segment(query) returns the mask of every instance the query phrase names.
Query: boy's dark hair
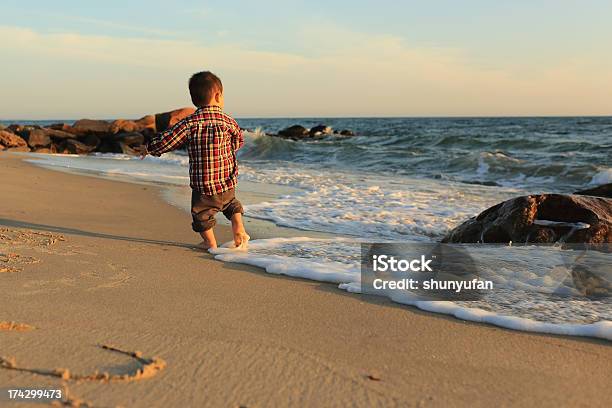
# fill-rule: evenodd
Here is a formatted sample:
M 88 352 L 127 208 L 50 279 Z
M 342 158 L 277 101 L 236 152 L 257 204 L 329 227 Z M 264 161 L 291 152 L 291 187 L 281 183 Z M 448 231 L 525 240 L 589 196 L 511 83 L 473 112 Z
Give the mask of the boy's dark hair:
M 223 86 L 221 80 L 216 75 L 209 71 L 202 71 L 192 75 L 189 81 L 189 90 L 193 104 L 198 107 L 204 106 L 210 102 L 216 92 L 223 92 Z

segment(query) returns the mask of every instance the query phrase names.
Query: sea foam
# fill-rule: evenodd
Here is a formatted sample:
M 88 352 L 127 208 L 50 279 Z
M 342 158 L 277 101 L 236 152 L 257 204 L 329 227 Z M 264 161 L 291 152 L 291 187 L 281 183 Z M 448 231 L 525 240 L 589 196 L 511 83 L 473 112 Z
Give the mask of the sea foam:
M 463 320 L 489 324 L 513 330 L 563 335 L 591 337 L 612 340 L 612 321 L 605 319 L 585 323 L 572 321 L 577 315 L 593 313 L 589 308 L 593 306 L 591 301 L 568 300 L 566 304 L 544 297 L 538 300 L 537 294 L 571 294 L 571 288 L 563 287 L 562 279 L 549 279 L 551 258 L 561 253 L 559 248 L 547 248 L 527 247 L 513 249 L 514 262 L 503 267 L 499 264 L 494 264 L 493 260 L 500 257 L 500 253 L 487 249 L 488 258 L 482 265 L 490 265 L 500 276 L 496 281 L 496 285 L 504 285 L 509 291 L 497 293 L 489 299 L 479 302 L 424 301 L 409 291 L 385 290 L 378 292 L 394 302 L 416 307 L 425 311 L 449 315 Z M 303 237 L 252 240 L 247 251 L 233 249 L 230 244 L 210 251 L 217 260 L 251 265 L 261 268 L 270 273 L 338 284 L 339 289 L 354 293 L 361 293 L 361 274 L 356 247 L 359 243 L 348 239 L 316 239 Z M 353 253 L 346 253 L 341 262 L 336 260 L 316 261 L 323 256 L 320 252 L 336 246 L 348 252 L 353 243 Z M 570 322 L 551 322 L 539 320 L 548 318 L 547 313 L 558 311 L 563 306 L 572 309 L 565 318 Z M 519 310 L 538 310 L 531 319 L 510 314 Z M 514 308 L 495 310 L 495 303 L 512 303 L 523 302 Z M 518 291 L 527 289 L 532 292 L 531 299 L 524 296 L 518 300 L 511 297 Z M 595 313 L 610 313 L 610 302 L 604 301 Z M 306 253 L 313 250 L 312 259 L 287 256 L 295 252 Z M 540 263 L 528 269 L 524 269 L 539 254 Z M 478 306 L 493 307 L 493 310 L 486 310 Z M 534 253 L 534 251 L 548 251 L 544 253 Z M 508 251 L 502 247 L 498 251 Z

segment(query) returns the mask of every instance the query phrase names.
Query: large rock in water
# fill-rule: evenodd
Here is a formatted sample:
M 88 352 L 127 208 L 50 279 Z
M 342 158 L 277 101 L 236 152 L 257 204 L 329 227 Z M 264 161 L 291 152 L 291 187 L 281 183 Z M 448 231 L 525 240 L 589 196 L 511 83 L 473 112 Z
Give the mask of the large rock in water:
M 25 140 L 19 136 L 11 132 L 4 130 L 0 130 L 0 145 L 1 145 L 8 149 L 19 149 L 26 150 L 23 148 L 27 148 L 27 144 Z
M 601 197 L 612 198 L 612 183 L 608 183 L 600 186 L 585 190 L 575 192 L 574 194 L 582 195 L 595 196 Z
M 476 217 L 471 218 L 452 230 L 442 241 L 450 243 L 506 243 L 510 241 L 518 243 L 553 243 L 561 240 L 568 243 L 612 243 L 612 199 L 574 195 L 544 194 L 518 197 L 498 204 L 484 211 Z
M 181 120 L 195 112 L 195 108 L 181 108 L 169 112 L 159 113 L 155 115 L 155 129 L 157 132 L 161 132 L 171 127 Z
M 278 135 L 284 137 L 298 139 L 310 137 L 309 130 L 304 127 L 300 125 L 294 125 L 287 128 L 283 129 L 278 132 Z

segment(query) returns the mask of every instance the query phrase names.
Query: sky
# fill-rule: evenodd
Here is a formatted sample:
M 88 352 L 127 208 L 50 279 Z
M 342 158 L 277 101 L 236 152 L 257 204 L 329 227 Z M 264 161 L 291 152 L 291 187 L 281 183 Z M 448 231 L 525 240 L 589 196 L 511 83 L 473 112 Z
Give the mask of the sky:
M 132 118 L 191 105 L 186 82 L 192 73 L 208 69 L 219 75 L 224 83 L 226 111 L 238 117 L 452 116 L 612 115 L 612 1 L 498 1 L 462 0 L 403 1 L 374 0 L 246 1 L 242 0 L 206 1 L 24 1 L 0 0 L 0 120 L 21 119 Z

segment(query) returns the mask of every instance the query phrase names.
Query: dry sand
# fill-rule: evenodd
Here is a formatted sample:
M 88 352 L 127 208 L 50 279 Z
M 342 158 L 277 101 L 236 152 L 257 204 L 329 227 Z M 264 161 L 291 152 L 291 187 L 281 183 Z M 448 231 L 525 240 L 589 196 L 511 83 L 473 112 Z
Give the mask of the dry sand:
M 530 334 L 470 323 L 401 306 L 380 298 L 347 294 L 332 285 L 267 274 L 254 268 L 217 262 L 210 255 L 191 249 L 198 239 L 190 230 L 189 215 L 163 201 L 157 188 L 51 171 L 34 167 L 7 153 L 0 153 L 0 271 L 0 352 L 0 390 L 15 387 L 63 388 L 70 391 L 69 403 L 85 402 L 94 407 L 122 406 L 126 407 L 413 406 L 611 406 L 612 350 L 608 342 L 601 340 Z M 20 406 L 1 396 L 0 406 Z M 227 228 L 221 227 L 221 241 L 230 239 Z M 113 344 L 117 349 L 102 348 L 102 344 Z

